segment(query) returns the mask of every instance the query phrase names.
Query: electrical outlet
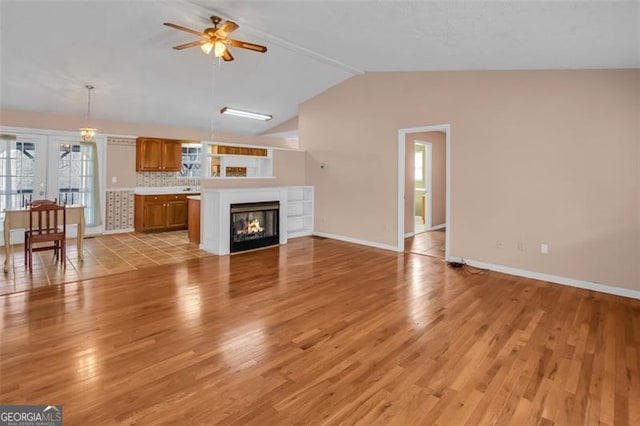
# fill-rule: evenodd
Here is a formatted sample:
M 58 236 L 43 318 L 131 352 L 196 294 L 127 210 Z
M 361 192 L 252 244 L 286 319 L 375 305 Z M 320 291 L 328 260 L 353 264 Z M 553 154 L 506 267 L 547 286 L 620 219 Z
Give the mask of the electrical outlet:
M 544 243 L 542 243 L 540 248 L 540 252 L 543 254 L 548 254 L 549 252 L 549 248 L 548 244 Z
M 497 240 L 496 243 L 496 248 L 499 249 L 503 249 L 504 247 L 503 242 L 501 240 Z
M 111 181 L 113 184 L 117 183 L 117 177 L 115 176 L 114 175 L 111 179 Z
M 524 242 L 523 241 L 519 241 L 517 245 L 518 250 L 521 251 L 526 251 L 526 247 Z

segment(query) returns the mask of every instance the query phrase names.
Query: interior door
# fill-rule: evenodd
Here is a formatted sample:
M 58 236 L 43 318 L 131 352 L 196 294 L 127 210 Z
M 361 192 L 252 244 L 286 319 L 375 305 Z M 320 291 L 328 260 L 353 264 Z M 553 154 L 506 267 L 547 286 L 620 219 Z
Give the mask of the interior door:
M 414 145 L 414 201 L 414 217 L 421 217 L 423 225 L 425 222 L 425 213 L 423 209 L 424 204 L 423 200 L 426 196 L 425 162 L 425 147 L 423 144 L 415 142 Z

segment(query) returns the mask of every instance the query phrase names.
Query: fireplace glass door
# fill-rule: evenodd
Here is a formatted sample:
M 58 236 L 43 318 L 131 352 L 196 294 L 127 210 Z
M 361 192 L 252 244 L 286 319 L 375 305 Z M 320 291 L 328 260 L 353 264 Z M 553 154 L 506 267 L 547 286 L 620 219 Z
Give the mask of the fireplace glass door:
M 269 202 L 234 204 L 230 205 L 231 222 L 230 237 L 230 252 L 235 252 L 268 246 L 279 243 L 279 201 Z

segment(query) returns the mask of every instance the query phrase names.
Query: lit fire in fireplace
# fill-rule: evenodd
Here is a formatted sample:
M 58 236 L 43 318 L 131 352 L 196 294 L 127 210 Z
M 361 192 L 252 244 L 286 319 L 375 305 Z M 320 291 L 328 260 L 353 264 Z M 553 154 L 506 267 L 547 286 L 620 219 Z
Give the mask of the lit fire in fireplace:
M 248 235 L 260 233 L 264 231 L 264 227 L 261 226 L 258 219 L 252 219 L 250 220 L 242 220 L 244 223 L 244 227 L 237 230 L 238 235 Z
M 230 206 L 230 252 L 232 253 L 279 244 L 279 201 L 268 201 L 266 202 L 232 204 Z

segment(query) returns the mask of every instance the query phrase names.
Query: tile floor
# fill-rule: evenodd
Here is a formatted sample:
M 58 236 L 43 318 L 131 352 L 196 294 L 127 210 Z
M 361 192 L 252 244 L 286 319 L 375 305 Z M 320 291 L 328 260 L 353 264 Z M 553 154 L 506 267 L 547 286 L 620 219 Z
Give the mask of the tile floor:
M 440 230 L 425 232 L 417 234 L 413 237 L 407 238 L 405 240 L 405 252 L 408 252 L 436 257 L 444 259 L 445 255 L 445 229 Z
M 67 240 L 67 257 L 65 267 L 56 262 L 51 251 L 35 252 L 33 260 L 33 270 L 30 274 L 25 267 L 23 245 L 13 245 L 11 266 L 8 272 L 0 275 L 0 294 L 9 294 L 40 287 L 87 279 L 164 264 L 175 263 L 198 257 L 210 256 L 210 254 L 201 250 L 194 244 L 189 244 L 186 230 L 161 233 L 147 234 L 134 233 L 105 235 L 85 238 L 84 243 L 84 261 L 79 261 L 75 240 Z

